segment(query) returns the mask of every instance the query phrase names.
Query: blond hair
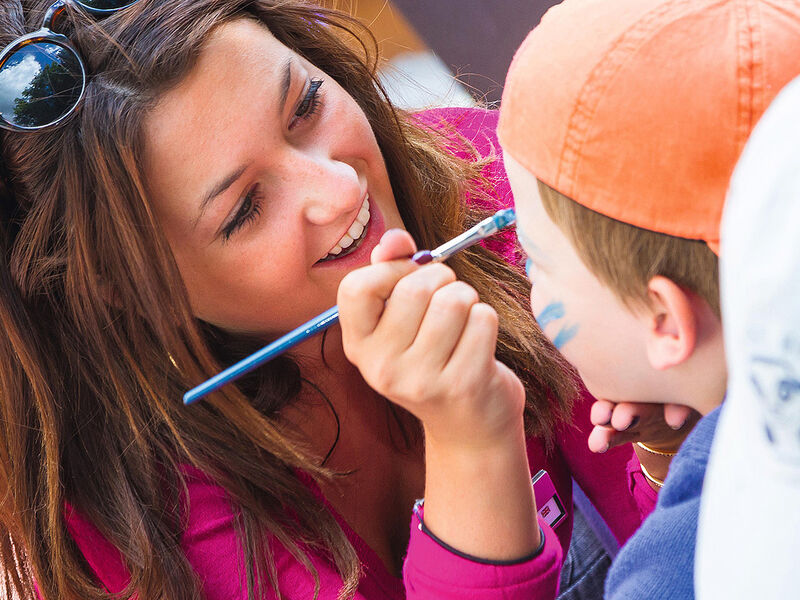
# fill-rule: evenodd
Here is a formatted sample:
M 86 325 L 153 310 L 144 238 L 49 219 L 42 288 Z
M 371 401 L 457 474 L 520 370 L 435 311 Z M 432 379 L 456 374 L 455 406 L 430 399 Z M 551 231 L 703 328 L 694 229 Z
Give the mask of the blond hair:
M 595 276 L 629 306 L 640 306 L 647 303 L 647 284 L 654 276 L 662 276 L 703 298 L 716 314 L 720 316 L 718 269 L 718 258 L 704 241 L 682 238 L 645 229 L 616 220 L 589 209 L 540 181 L 538 187 L 545 210 L 556 225 L 563 231 L 584 263 Z

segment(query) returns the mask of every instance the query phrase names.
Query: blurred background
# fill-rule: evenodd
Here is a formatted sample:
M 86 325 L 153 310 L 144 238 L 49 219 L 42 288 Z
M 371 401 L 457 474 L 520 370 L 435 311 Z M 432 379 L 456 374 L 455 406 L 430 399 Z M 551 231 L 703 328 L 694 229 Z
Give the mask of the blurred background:
M 342 0 L 336 4 L 368 25 L 377 38 L 384 61 L 379 74 L 392 100 L 405 109 L 420 109 L 435 106 L 468 106 L 480 102 L 491 105 L 500 101 L 504 77 L 516 49 L 550 6 L 556 4 L 557 0 Z

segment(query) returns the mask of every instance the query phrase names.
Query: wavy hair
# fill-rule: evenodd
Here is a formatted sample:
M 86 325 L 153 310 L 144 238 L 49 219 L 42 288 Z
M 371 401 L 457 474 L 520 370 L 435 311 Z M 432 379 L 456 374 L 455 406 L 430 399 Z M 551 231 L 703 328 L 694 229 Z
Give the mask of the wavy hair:
M 334 77 L 365 111 L 381 148 L 404 222 L 422 247 L 433 247 L 482 215 L 480 209 L 465 207 L 464 194 L 489 194 L 479 161 L 457 160 L 448 148 L 453 138 L 422 127 L 389 103 L 375 77 L 377 58 L 375 40 L 356 20 L 334 9 L 300 1 L 260 0 L 144 0 L 99 22 L 69 7 L 62 24 L 92 73 L 81 108 L 60 127 L 36 133 L 1 132 L 0 137 L 0 357 L 0 555 L 7 597 L 35 598 L 34 583 L 45 600 L 108 598 L 66 530 L 65 508 L 68 504 L 85 516 L 120 553 L 132 579 L 123 597 L 182 600 L 200 597 L 201 587 L 179 544 L 184 523 L 182 466 L 194 465 L 226 490 L 234 504 L 250 599 L 269 588 L 280 594 L 271 544 L 283 544 L 320 584 L 308 553 L 327 555 L 342 577 L 341 598 L 352 597 L 360 576 L 359 558 L 338 524 L 297 477 L 298 470 L 317 478 L 333 476 L 282 425 L 280 413 L 309 384 L 300 366 L 285 357 L 188 411 L 180 402 L 182 392 L 248 351 L 255 341 L 238 338 L 195 319 L 178 269 L 152 209 L 142 165 L 144 115 L 191 69 L 213 28 L 236 18 L 252 18 L 265 24 L 277 39 Z M 529 431 L 549 439 L 554 426 L 568 415 L 575 390 L 572 374 L 537 327 L 527 306 L 527 284 L 519 269 L 486 249 L 476 248 L 453 261 L 454 270 L 500 313 L 501 328 L 497 354 L 523 378 L 528 396 L 526 415 Z M 3 0 L 0 4 L 0 46 L 37 27 L 50 0 Z

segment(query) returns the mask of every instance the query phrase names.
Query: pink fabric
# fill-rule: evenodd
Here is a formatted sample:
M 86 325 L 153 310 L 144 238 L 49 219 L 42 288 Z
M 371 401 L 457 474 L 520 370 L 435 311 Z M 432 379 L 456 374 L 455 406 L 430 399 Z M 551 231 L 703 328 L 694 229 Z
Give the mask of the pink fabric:
M 419 533 L 419 518 L 415 513 L 412 518 L 412 533 L 404 569 L 404 576 L 407 598 L 447 600 L 474 600 L 555 598 L 558 592 L 559 574 L 563 556 L 563 551 L 553 532 L 540 517 L 539 524 L 544 535 L 544 547 L 539 555 L 527 562 L 507 566 L 479 565 L 446 550 L 427 535 Z
M 554 531 L 542 523 L 545 539 L 544 552 L 530 561 L 513 566 L 496 566 L 477 563 L 450 553 L 419 530 L 409 508 L 411 536 L 402 579 L 392 576 L 376 555 L 333 510 L 313 484 L 306 482 L 335 516 L 360 557 L 364 570 L 356 600 L 408 600 L 463 598 L 487 600 L 555 599 L 562 558 L 568 550 L 572 525 L 572 512 Z M 651 491 L 648 485 L 629 487 L 630 474 L 626 466 L 635 456 L 630 446 L 613 449 L 601 456 L 590 453 L 586 441 L 590 429 L 589 412 L 593 399 L 586 393 L 577 401 L 572 422 L 558 428 L 554 452 L 546 454 L 542 440 L 528 439 L 527 450 L 532 473 L 546 469 L 566 507 L 572 507 L 572 477 L 581 487 L 622 545 L 641 522 L 640 507 L 647 504 Z M 245 573 L 242 550 L 235 534 L 233 509 L 225 491 L 195 469 L 186 468 L 189 509 L 187 526 L 181 545 L 204 586 L 208 600 L 245 600 L 246 596 Z M 483 156 L 494 151 L 498 159 L 486 167 L 486 174 L 494 184 L 498 208 L 513 204 L 495 136 L 497 113 L 474 109 L 443 109 L 418 115 L 421 121 L 434 125 L 444 119 L 471 141 Z M 119 593 L 129 580 L 120 556 L 90 523 L 69 509 L 67 516 L 71 533 L 97 575 L 111 593 Z M 313 598 L 314 582 L 304 567 L 277 543 L 273 546 L 282 591 L 289 600 Z M 320 600 L 335 600 L 342 581 L 329 561 L 317 554 L 311 555 L 320 577 Z M 513 232 L 507 232 L 488 242 L 491 247 L 519 265 Z M 265 591 L 261 597 L 274 598 L 271 591 Z

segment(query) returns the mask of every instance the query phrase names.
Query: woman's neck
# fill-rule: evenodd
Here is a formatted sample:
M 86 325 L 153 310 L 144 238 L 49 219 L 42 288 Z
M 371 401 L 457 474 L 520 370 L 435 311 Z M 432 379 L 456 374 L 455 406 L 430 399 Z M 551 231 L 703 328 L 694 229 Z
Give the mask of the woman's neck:
M 408 538 L 408 525 L 414 500 L 424 494 L 424 461 L 422 453 L 422 440 L 415 421 L 405 412 L 391 408 L 388 402 L 368 386 L 358 371 L 343 355 L 337 327 L 325 341 L 325 360 L 308 352 L 298 358 L 302 371 L 311 385 L 305 385 L 300 399 L 285 409 L 283 416 L 301 436 L 315 456 L 333 471 L 347 474 L 321 485 L 322 492 L 334 508 L 349 525 L 378 555 L 391 573 L 398 574 Z

